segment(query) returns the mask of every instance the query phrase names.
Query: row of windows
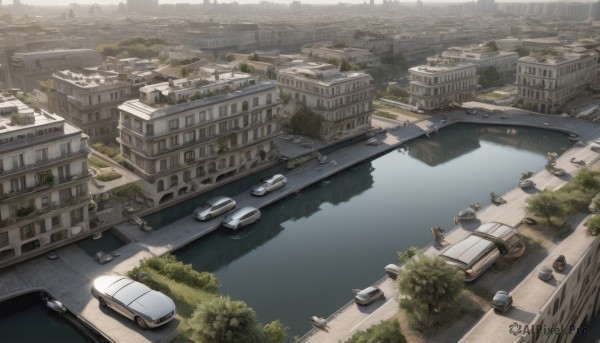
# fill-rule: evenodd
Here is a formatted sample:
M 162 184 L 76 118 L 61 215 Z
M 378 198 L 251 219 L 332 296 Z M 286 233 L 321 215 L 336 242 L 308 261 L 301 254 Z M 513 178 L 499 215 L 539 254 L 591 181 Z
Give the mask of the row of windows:
M 15 154 L 9 157 L 0 156 L 0 170 L 6 170 L 17 169 L 25 166 L 25 161 L 32 157 L 36 163 L 48 161 L 49 159 L 49 147 L 48 146 L 33 150 L 33 156 L 31 156 L 31 151 Z M 71 142 L 63 142 L 59 144 L 57 149 L 55 143 L 52 151 L 52 158 L 61 157 L 65 157 L 71 154 Z
M 296 80 L 288 77 L 278 76 L 278 82 L 283 85 L 284 84 L 297 89 L 302 89 L 316 93 L 324 95 L 331 95 L 342 94 L 342 91 L 347 92 L 357 89 L 365 88 L 370 86 L 370 83 L 367 77 L 356 81 L 346 83 L 342 86 L 318 86 L 311 82 L 304 82 L 300 80 Z

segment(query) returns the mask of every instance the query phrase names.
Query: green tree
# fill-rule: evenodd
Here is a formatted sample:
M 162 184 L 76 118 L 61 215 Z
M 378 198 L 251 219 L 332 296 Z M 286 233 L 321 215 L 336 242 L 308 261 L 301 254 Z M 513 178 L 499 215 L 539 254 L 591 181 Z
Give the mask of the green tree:
M 415 311 L 415 315 L 428 326 L 430 326 L 434 315 L 443 315 L 443 311 L 447 308 L 453 305 L 464 287 L 463 277 L 463 273 L 455 267 L 448 265 L 440 256 L 430 256 L 421 254 L 416 258 L 410 259 L 405 265 L 405 270 L 400 274 L 397 282 L 400 291 L 409 297 L 401 301 L 409 305 Z
M 288 327 L 284 326 L 279 320 L 277 320 L 265 325 L 263 328 L 263 332 L 267 343 L 284 343 L 286 339 Z
M 484 44 L 484 48 L 489 51 L 498 51 L 499 49 L 495 41 L 489 41 Z
M 180 71 L 182 79 L 183 78 L 184 78 L 188 76 L 189 72 L 187 68 L 186 67 L 182 67 Z
M 242 301 L 233 301 L 228 298 L 221 297 L 199 304 L 194 312 L 189 322 L 192 329 L 194 338 L 201 343 L 264 343 L 264 336 L 259 328 L 255 312 Z
M 254 53 L 250 55 L 249 54 L 248 60 L 253 61 L 258 61 L 259 59 L 259 58 L 258 54 Z
M 576 177 L 576 178 L 580 183 L 582 186 L 582 190 L 587 193 L 588 192 L 593 191 L 591 192 L 598 191 L 600 187 L 600 181 L 595 177 L 594 173 L 590 172 L 588 169 L 584 169 L 579 172 L 579 173 Z
M 591 212 L 597 214 L 599 214 L 600 212 L 600 193 L 598 193 L 592 200 L 589 206 L 590 213 Z
M 559 216 L 559 217 L 565 214 L 565 210 L 560 201 L 552 192 L 545 190 L 544 191 L 528 198 L 526 201 L 526 211 L 534 213 L 546 218 L 548 226 L 552 226 L 551 217 L 552 215 Z
M 406 250 L 397 252 L 399 260 L 403 263 L 407 263 L 411 258 L 421 253 L 421 249 L 417 247 L 411 247 Z
M 340 62 L 340 67 L 339 67 L 341 72 L 350 71 L 352 68 L 350 64 L 346 59 L 342 59 Z
M 498 82 L 500 78 L 500 75 L 497 70 L 494 66 L 488 66 L 487 68 L 483 69 L 480 73 L 480 83 L 484 89 L 485 88 L 488 87 Z
M 339 59 L 338 59 L 334 57 L 330 58 L 329 58 L 325 61 L 328 63 L 336 66 L 339 65 L 340 62 Z
M 314 137 L 319 137 L 321 129 L 322 121 L 321 117 L 319 116 L 302 104 L 297 104 L 295 113 L 290 120 L 290 127 L 294 132 Z
M 515 50 L 515 52 L 517 52 L 520 58 L 521 57 L 528 56 L 530 53 L 529 49 L 528 49 L 524 47 L 517 47 Z
M 596 236 L 600 234 L 600 215 L 595 215 L 589 219 L 586 224 L 585 224 L 591 235 Z
M 248 73 L 252 73 L 252 68 L 247 63 L 243 62 L 239 64 L 239 69 L 241 72 Z

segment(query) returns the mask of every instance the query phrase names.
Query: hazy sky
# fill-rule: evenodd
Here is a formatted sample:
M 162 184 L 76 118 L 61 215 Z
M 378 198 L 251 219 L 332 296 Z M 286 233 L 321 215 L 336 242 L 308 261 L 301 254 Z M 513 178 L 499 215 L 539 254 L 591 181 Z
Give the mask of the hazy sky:
M 38 5 L 68 5 L 69 3 L 88 4 L 92 4 L 96 3 L 101 5 L 112 4 L 117 4 L 120 2 L 126 3 L 126 0 L 21 0 L 21 4 Z M 300 0 L 301 3 L 312 4 L 335 4 L 340 2 L 356 4 L 360 4 L 364 3 L 364 0 Z M 159 4 L 178 3 L 184 3 L 199 4 L 203 3 L 203 0 L 159 0 Z M 448 1 L 465 2 L 475 1 L 473 0 L 430 0 L 433 2 L 444 2 Z M 287 4 L 291 3 L 293 0 L 268 0 L 268 2 L 273 2 Z M 261 2 L 256 0 L 236 0 L 239 4 L 246 3 L 256 3 Z M 234 0 L 218 0 L 218 3 L 229 3 L 234 2 Z M 11 4 L 13 0 L 1 0 L 3 4 Z M 416 2 L 416 0 L 399 0 L 402 2 Z M 375 4 L 381 4 L 384 0 L 375 0 Z M 212 3 L 215 0 L 211 0 Z

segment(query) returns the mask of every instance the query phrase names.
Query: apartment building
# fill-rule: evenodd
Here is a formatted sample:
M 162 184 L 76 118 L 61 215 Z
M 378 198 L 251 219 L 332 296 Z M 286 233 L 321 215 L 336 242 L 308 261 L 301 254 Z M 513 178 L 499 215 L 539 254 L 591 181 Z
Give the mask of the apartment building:
M 373 67 L 380 64 L 380 58 L 368 50 L 359 48 L 349 47 L 344 48 L 322 47 L 316 46 L 318 47 L 308 47 L 302 48 L 302 52 L 308 55 L 312 54 L 312 56 L 327 59 L 334 58 L 338 60 L 345 60 L 352 64 L 364 67 Z
M 89 49 L 64 49 L 62 50 L 54 50 L 30 52 L 15 52 L 17 53 L 6 52 L 6 63 L 2 63 L 5 75 L 6 85 L 11 88 L 17 88 L 30 93 L 36 86 L 38 81 L 44 80 L 48 80 L 55 71 L 80 67 L 93 67 L 102 63 L 102 58 L 95 50 Z
M 56 99 L 48 102 L 56 105 L 48 107 L 50 111 L 58 113 L 72 124 L 82 129 L 85 134 L 89 136 L 90 143 L 101 142 L 114 142 L 118 135 L 118 111 L 117 106 L 132 97 L 132 88 L 130 82 L 124 74 L 121 78 L 117 72 L 82 69 L 76 70 L 65 70 L 54 73 L 51 78 L 53 90 L 47 95 Z
M 498 73 L 503 78 L 513 78 L 516 71 L 518 56 L 518 52 L 496 51 L 488 51 L 485 47 L 477 46 L 461 47 L 451 47 L 442 52 L 441 57 L 450 61 L 456 64 L 460 63 L 465 64 L 469 63 L 475 65 L 479 73 L 489 67 L 494 67 Z
M 340 72 L 338 68 L 330 64 L 303 62 L 293 67 L 285 68 L 278 71 L 277 79 L 281 92 L 289 95 L 292 100 L 291 107 L 300 102 L 323 118 L 319 137 L 327 141 L 369 130 L 371 126 L 371 115 L 374 110 L 372 102 L 374 91 L 374 81 L 369 74 L 357 72 Z
M 88 209 L 90 198 L 87 184 L 90 177 L 87 166 L 88 145 L 86 136 L 81 130 L 66 122 L 60 116 L 42 111 L 38 113 L 11 95 L 0 95 L 0 267 L 51 250 L 84 237 L 89 230 Z
M 551 54 L 529 56 L 520 58 L 517 67 L 517 99 L 523 103 L 524 107 L 542 113 L 560 113 L 564 104 L 575 97 L 583 93 L 586 88 L 595 80 L 598 56 L 594 53 L 564 53 L 555 49 Z
M 476 66 L 472 64 L 437 64 L 430 62 L 429 64 L 415 67 L 408 69 L 411 76 L 410 89 L 410 104 L 425 110 L 432 110 L 446 107 L 455 102 L 462 102 L 468 100 L 474 96 L 477 89 L 478 77 L 476 71 Z
M 128 101 L 119 106 L 120 121 L 118 141 L 127 166 L 141 177 L 148 197 L 157 204 L 179 197 L 189 192 L 200 192 L 237 175 L 249 172 L 257 167 L 275 163 L 279 156 L 273 140 L 280 132 L 278 117 L 279 101 L 275 82 L 258 82 L 252 75 L 240 73 L 215 73 L 209 77 L 190 79 L 186 78 L 146 86 L 140 89 L 140 98 Z

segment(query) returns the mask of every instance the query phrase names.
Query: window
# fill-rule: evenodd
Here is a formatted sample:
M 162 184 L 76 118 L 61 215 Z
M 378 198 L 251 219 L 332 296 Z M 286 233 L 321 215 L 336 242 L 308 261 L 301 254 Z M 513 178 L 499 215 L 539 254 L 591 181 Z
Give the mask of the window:
M 69 155 L 71 152 L 71 142 L 65 142 L 60 144 L 60 155 L 63 157 Z
M 252 100 L 252 106 L 255 107 L 259 105 L 259 99 L 258 97 L 254 97 Z
M 49 196 L 45 196 L 41 198 L 41 207 L 44 208 L 48 208 L 50 205 L 50 198 Z
M 233 103 L 235 104 L 231 104 L 231 114 L 233 114 L 237 113 L 237 103 Z
M 173 155 L 169 157 L 170 166 L 172 167 L 180 165 L 179 164 L 179 155 L 177 154 L 178 155 Z
M 71 201 L 72 199 L 72 195 L 71 188 L 67 188 L 59 191 L 59 199 L 61 203 L 67 203 Z
M 83 207 L 80 207 L 80 208 L 73 210 L 70 212 L 70 216 L 71 222 L 70 220 L 71 225 L 83 222 L 84 218 L 84 212 Z
M 67 237 L 67 230 L 63 230 L 52 234 L 50 238 L 51 243 L 57 242 L 63 240 L 65 240 Z
M 53 229 L 60 226 L 61 224 L 61 216 L 56 216 L 51 218 L 51 223 Z
M 178 176 L 176 175 L 172 175 L 170 178 L 170 187 L 174 187 L 178 185 Z
M 39 220 L 38 223 L 40 233 L 45 233 L 46 231 L 46 223 L 45 219 L 41 219 L 43 220 Z
M 221 169 L 226 167 L 227 163 L 226 159 L 223 158 L 219 160 L 219 169 Z
M 193 150 L 191 150 L 184 153 L 184 158 L 186 162 L 193 161 L 195 160 L 195 151 Z
M 33 223 L 31 223 L 24 226 L 20 227 L 20 239 L 22 240 L 26 240 L 35 237 L 36 233 Z
M 189 115 L 185 117 L 185 125 L 186 127 L 193 126 L 195 122 L 194 117 L 194 115 Z
M 206 128 L 203 128 L 199 129 L 199 139 L 205 138 L 206 136 Z
M 179 121 L 178 119 L 168 120 L 168 126 L 169 130 L 175 130 L 179 128 Z
M 242 133 L 242 144 L 246 144 L 248 141 L 248 132 L 246 131 Z
M 189 131 L 191 132 L 186 132 L 184 135 L 184 144 L 189 143 L 195 141 L 195 131 Z
M 160 167 L 160 171 L 165 171 L 167 168 L 167 160 L 165 159 L 161 159 L 159 162 Z
M 70 179 L 70 165 L 68 164 L 66 165 L 65 165 L 58 167 L 59 179 L 60 182 L 64 182 Z
M 227 124 L 226 122 L 222 122 L 220 123 L 219 124 L 219 134 L 223 134 L 227 132 Z
M 204 166 L 199 166 L 196 171 L 196 176 L 199 177 L 204 176 L 206 172 Z
M 35 150 L 35 156 L 36 162 L 48 161 L 48 148 L 43 148 L 41 149 Z
M 272 102 L 272 96 L 271 94 L 267 94 L 266 97 L 266 102 L 267 104 L 271 104 Z
M 244 101 L 242 104 L 242 111 L 244 111 L 248 110 L 249 105 L 247 101 Z
M 254 113 L 252 113 L 251 119 L 252 123 L 254 123 L 258 122 L 259 118 L 259 114 L 261 113 L 256 112 Z
M 36 175 L 36 179 L 37 185 L 43 185 L 49 183 L 53 180 L 53 176 L 50 170 L 45 171 L 39 172 Z
M 169 139 L 170 145 L 168 146 L 173 147 L 179 145 L 178 140 L 178 136 L 173 136 L 169 137 Z
M 21 167 L 24 165 L 23 154 L 12 155 L 12 166 L 13 170 L 15 168 Z
M 191 171 L 187 170 L 185 171 L 184 172 L 184 182 L 189 182 L 191 179 Z
M 206 113 L 205 111 L 201 111 L 203 112 L 199 112 L 199 118 L 200 122 L 203 122 L 207 120 Z
M 243 117 L 243 127 L 247 127 L 249 124 L 249 117 L 250 116 L 246 115 L 244 116 Z
M 20 177 L 11 179 L 11 192 L 19 192 L 25 189 L 26 187 L 26 181 L 25 176 Z
M 79 197 L 85 197 L 87 194 L 87 184 L 80 184 L 82 185 L 77 185 L 75 189 L 76 189 L 76 196 Z
M 3 247 L 8 245 L 9 243 L 8 232 L 3 232 L 1 233 L 0 234 L 0 247 Z
M 164 184 L 163 180 L 159 180 L 157 184 L 157 192 L 161 192 L 164 191 Z
M 219 109 L 219 117 L 223 117 L 227 115 L 227 106 L 220 106 Z
M 158 141 L 158 149 L 159 151 L 164 150 L 166 150 L 166 140 L 164 139 Z

